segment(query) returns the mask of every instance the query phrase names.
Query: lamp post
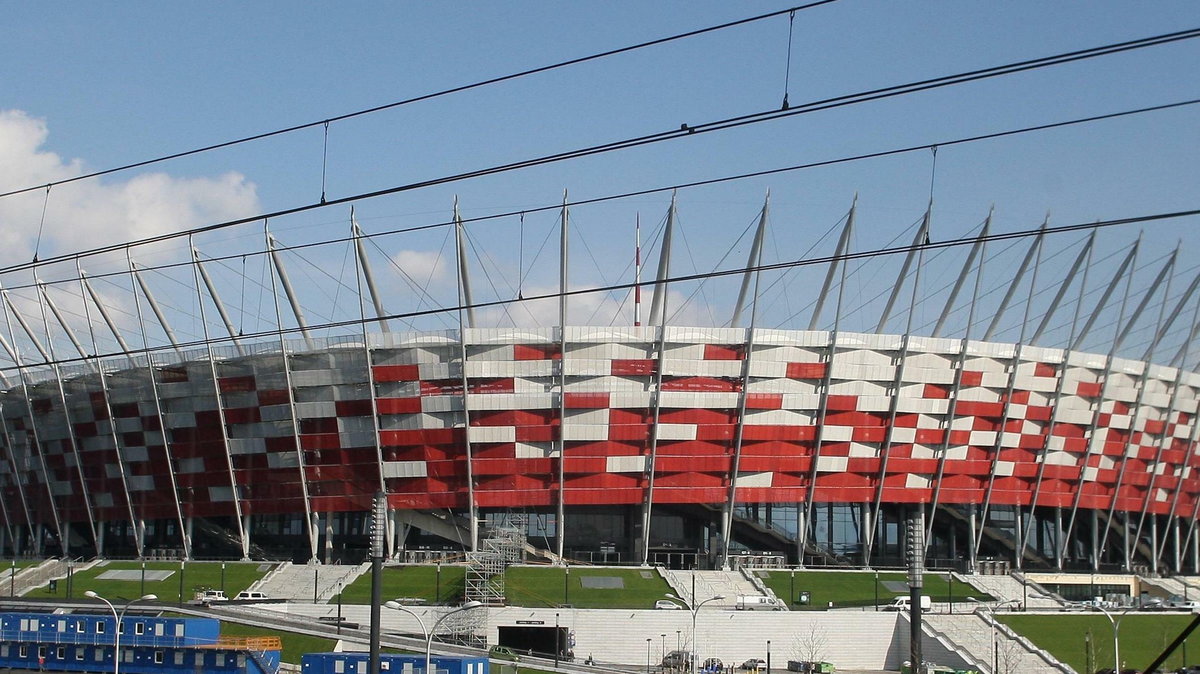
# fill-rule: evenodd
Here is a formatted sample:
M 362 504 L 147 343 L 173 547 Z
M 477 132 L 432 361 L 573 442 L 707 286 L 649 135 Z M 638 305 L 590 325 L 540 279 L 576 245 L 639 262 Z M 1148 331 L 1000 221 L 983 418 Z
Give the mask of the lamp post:
M 771 674 L 771 640 L 766 640 L 766 674 Z
M 663 596 L 682 605 L 691 612 L 692 620 L 692 632 L 691 634 L 692 646 L 690 670 L 693 674 L 697 674 L 698 666 L 696 648 L 697 644 L 696 637 L 696 633 L 697 613 L 704 604 L 714 601 L 724 599 L 724 595 L 717 595 L 704 600 L 693 606 L 681 598 L 669 593 Z M 695 574 L 692 575 L 694 580 Z
M 998 643 L 996 627 L 995 610 L 1005 604 L 1015 604 L 1016 600 L 1010 600 L 998 602 L 993 606 L 984 603 L 973 597 L 968 596 L 967 600 L 974 603 L 988 613 L 991 630 L 992 652 L 993 656 L 992 665 L 992 674 L 998 674 Z
M 560 638 L 560 620 L 559 622 L 560 615 L 557 611 L 555 614 L 554 651 L 554 666 L 557 671 L 561 649 Z
M 1114 652 L 1114 665 L 1113 670 L 1120 673 L 1121 669 L 1119 654 L 1119 628 L 1121 620 L 1131 609 L 1127 609 L 1114 619 L 1113 615 L 1107 610 L 1101 606 L 1096 605 L 1092 607 L 1102 612 L 1109 620 L 1113 628 Z
M 86 597 L 99 600 L 108 606 L 114 618 L 115 623 L 114 632 L 114 661 L 113 674 L 119 674 L 121 626 L 123 618 L 127 610 L 135 603 L 139 601 L 152 601 L 157 600 L 156 594 L 146 594 L 140 597 L 130 601 L 123 606 L 119 613 L 111 602 L 90 589 L 84 592 Z
M 569 565 L 564 566 L 564 605 L 569 605 Z
M 948 589 L 949 600 L 949 604 L 948 613 L 953 614 L 954 610 L 953 589 L 952 582 L 953 578 L 952 576 L 952 572 L 947 572 L 946 576 Z
M 342 601 L 343 581 L 339 579 L 338 584 L 337 609 L 337 632 L 340 636 L 341 632 L 343 618 L 342 613 Z
M 677 640 L 677 646 L 676 650 L 681 650 L 681 630 L 676 630 Z
M 660 634 L 661 640 L 661 657 L 665 658 L 665 638 L 666 634 Z
M 424 622 L 417 613 L 393 600 L 382 604 L 387 608 L 407 613 L 415 618 L 420 626 L 426 642 L 425 655 L 425 669 L 423 674 L 431 674 L 431 649 L 433 637 L 436 633 L 438 626 L 453 614 L 483 606 L 482 602 L 472 600 L 444 614 L 434 622 L 430 630 L 426 630 Z
M 646 651 L 646 674 L 650 674 L 651 660 L 651 638 L 647 638 L 646 641 L 647 650 Z
M 874 575 L 874 599 L 875 611 L 879 612 L 879 572 L 875 570 Z

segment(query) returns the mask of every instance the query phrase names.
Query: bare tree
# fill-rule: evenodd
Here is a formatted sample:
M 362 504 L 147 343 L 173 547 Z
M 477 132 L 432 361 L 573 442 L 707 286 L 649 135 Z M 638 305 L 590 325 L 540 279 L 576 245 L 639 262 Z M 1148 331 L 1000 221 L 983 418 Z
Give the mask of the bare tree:
M 810 622 L 807 629 L 797 632 L 792 643 L 792 655 L 799 661 L 818 662 L 823 660 L 828 646 L 828 634 L 816 621 Z
M 1024 648 L 1014 639 L 1002 637 L 998 643 L 998 652 L 997 671 L 993 674 L 1014 674 L 1020 670 L 1020 664 L 1025 654 Z

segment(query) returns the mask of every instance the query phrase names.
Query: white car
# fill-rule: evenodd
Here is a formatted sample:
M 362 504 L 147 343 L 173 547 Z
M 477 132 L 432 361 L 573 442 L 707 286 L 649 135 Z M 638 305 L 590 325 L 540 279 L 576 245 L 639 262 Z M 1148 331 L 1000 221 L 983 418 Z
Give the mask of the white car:
M 665 599 L 660 599 L 655 602 L 654 608 L 661 610 L 678 610 L 683 608 L 679 604 L 673 601 Z
M 740 665 L 740 669 L 753 671 L 764 670 L 766 669 L 767 664 L 764 659 L 756 658 L 752 658 L 747 660 Z

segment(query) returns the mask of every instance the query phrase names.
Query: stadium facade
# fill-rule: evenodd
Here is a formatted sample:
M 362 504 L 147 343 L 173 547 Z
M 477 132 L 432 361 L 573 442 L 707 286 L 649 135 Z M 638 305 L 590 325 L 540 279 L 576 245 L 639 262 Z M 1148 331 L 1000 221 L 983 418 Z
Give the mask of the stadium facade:
M 563 217 L 561 323 L 551 327 L 473 327 L 465 245 L 459 245 L 460 330 L 390 331 L 357 228 L 354 232 L 359 272 L 379 315 L 362 320 L 361 336 L 313 338 L 272 241 L 266 252 L 298 325 L 266 340 L 237 336 L 198 253 L 192 259 L 198 304 L 214 307 L 230 331 L 198 348 L 134 349 L 106 358 L 91 356 L 74 340 L 80 359 L 56 359 L 5 290 L 7 389 L 0 397 L 3 546 L 6 553 L 205 558 L 293 557 L 299 560 L 358 561 L 365 552 L 373 496 L 387 493 L 390 553 L 429 543 L 471 551 L 494 525 L 530 517 L 531 541 L 552 558 L 721 566 L 748 550 L 803 564 L 898 565 L 904 520 L 918 511 L 926 519 L 928 563 L 972 569 L 993 558 L 1024 568 L 1196 571 L 1200 482 L 1195 475 L 1200 375 L 1149 357 L 1191 300 L 1197 283 L 1162 305 L 1146 359 L 1119 358 L 1123 337 L 1155 297 L 1168 268 L 1121 314 L 1107 354 L 1033 344 L 1083 265 L 1083 252 L 1061 280 L 1055 301 L 1012 342 L 938 336 L 947 313 L 981 262 L 986 226 L 968 254 L 938 326 L 927 336 L 882 331 L 907 280 L 923 266 L 920 244 L 909 252 L 875 333 L 838 330 L 846 246 L 854 220 L 852 210 L 806 331 L 759 327 L 753 300 L 754 272 L 747 270 L 730 328 L 667 325 L 664 303 L 669 276 L 670 216 L 647 325 L 590 327 L 566 325 L 567 228 Z M 1076 311 L 1072 345 L 1080 343 L 1132 266 L 1127 255 L 1089 315 Z M 1032 238 L 995 319 L 1039 260 L 1044 236 Z M 44 318 L 73 333 L 44 288 L 37 288 Z M 171 335 L 152 293 L 131 264 L 145 306 Z M 760 265 L 765 208 L 747 269 Z M 816 329 L 824 304 L 834 316 L 833 329 Z M 94 292 L 99 316 L 119 333 Z M 913 241 L 928 241 L 928 216 Z M 91 287 L 80 274 L 80 297 Z

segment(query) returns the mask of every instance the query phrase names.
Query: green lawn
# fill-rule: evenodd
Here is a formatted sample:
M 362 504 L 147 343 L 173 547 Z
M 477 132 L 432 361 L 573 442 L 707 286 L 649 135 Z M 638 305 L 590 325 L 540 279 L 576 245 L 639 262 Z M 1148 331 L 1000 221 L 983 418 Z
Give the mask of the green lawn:
M 906 588 L 907 575 L 902 572 L 882 572 L 878 574 L 878 586 L 874 572 L 831 572 L 797 571 L 793 574 L 789 571 L 769 571 L 763 581 L 781 600 L 792 596 L 791 608 L 817 610 L 827 608 L 831 601 L 835 607 L 873 606 L 876 602 L 876 592 L 880 604 L 890 603 L 896 596 L 907 595 L 907 589 L 900 592 L 889 590 L 885 583 L 901 584 Z M 930 596 L 933 602 L 967 602 L 966 597 L 972 596 L 981 601 L 990 601 L 991 597 L 956 579 L 949 583 L 945 574 L 927 573 L 924 577 L 923 594 Z M 809 605 L 803 606 L 798 603 L 801 592 L 809 592 Z
M 172 571 L 169 578 L 159 581 L 147 580 L 143 583 L 140 578 L 141 562 L 119 562 L 115 561 L 74 572 L 69 579 L 58 579 L 55 590 L 51 591 L 49 585 L 29 591 L 26 596 L 32 598 L 58 597 L 69 599 L 83 598 L 85 590 L 91 590 L 115 603 L 128 601 L 148 593 L 156 594 L 163 603 L 175 603 L 190 601 L 195 593 L 202 589 L 223 589 L 231 598 L 264 576 L 267 572 L 258 570 L 269 565 L 257 562 L 226 562 L 223 575 L 221 562 L 187 562 L 181 571 L 180 562 L 145 562 L 146 571 Z M 133 580 L 102 580 L 98 577 L 110 570 L 134 570 L 139 572 L 139 577 Z
M 665 580 L 653 569 L 627 569 L 571 567 L 569 572 L 563 567 L 542 567 L 510 566 L 505 574 L 506 602 L 510 605 L 533 607 L 551 607 L 567 604 L 580 608 L 631 608 L 652 609 L 655 601 L 671 591 Z M 617 589 L 584 588 L 581 579 L 585 577 L 620 577 L 624 587 Z
M 400 598 L 418 598 L 430 603 L 455 604 L 462 602 L 465 592 L 465 578 L 466 566 L 442 565 L 439 572 L 437 565 L 385 566 L 382 575 L 382 597 L 384 601 Z M 371 573 L 367 572 L 359 577 L 342 591 L 342 602 L 349 604 L 369 604 L 371 596 Z M 336 597 L 329 602 L 336 603 Z
M 1113 665 L 1113 635 L 1112 626 L 1106 617 L 1100 614 L 1040 615 L 998 614 L 998 619 L 1079 672 L 1093 671 Z M 1192 616 L 1178 615 L 1129 614 L 1120 621 L 1120 644 L 1121 658 L 1126 667 L 1142 670 L 1191 622 Z M 1200 633 L 1192 633 L 1186 643 L 1190 662 L 1200 661 Z M 1170 671 L 1183 666 L 1183 647 L 1164 663 L 1163 668 Z M 1090 642 L 1092 656 L 1089 663 L 1086 653 Z

